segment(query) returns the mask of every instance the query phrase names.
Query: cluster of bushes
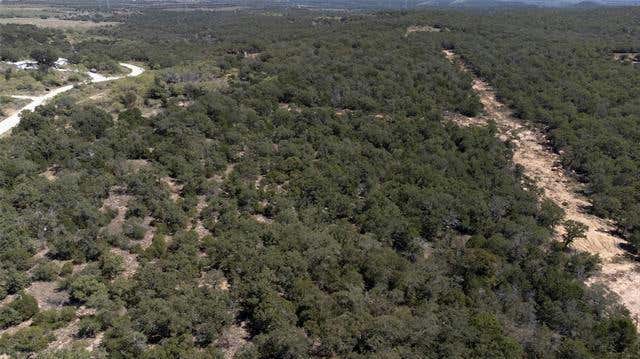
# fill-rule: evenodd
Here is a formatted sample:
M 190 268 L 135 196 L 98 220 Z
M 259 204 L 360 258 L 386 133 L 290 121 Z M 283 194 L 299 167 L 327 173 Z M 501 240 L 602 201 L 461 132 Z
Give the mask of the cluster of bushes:
M 31 296 L 25 293 L 22 293 L 7 305 L 0 310 L 0 329 L 6 329 L 6 328 L 20 323 L 34 316 L 38 311 L 38 305 L 36 300 Z
M 66 38 L 63 32 L 50 29 L 44 29 L 31 25 L 0 24 L 0 42 L 3 46 L 0 50 L 0 60 L 7 61 L 15 61 L 27 59 L 35 51 L 40 51 L 44 48 L 56 49 L 66 53 L 70 52 L 71 47 Z

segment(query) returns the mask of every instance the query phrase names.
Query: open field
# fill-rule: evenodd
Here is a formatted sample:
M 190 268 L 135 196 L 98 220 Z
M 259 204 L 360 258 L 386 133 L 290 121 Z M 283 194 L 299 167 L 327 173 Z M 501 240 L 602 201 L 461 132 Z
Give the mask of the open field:
M 14 17 L 10 18 L 0 18 L 0 24 L 12 24 L 33 25 L 44 28 L 65 29 L 86 30 L 98 27 L 118 25 L 120 23 L 114 22 L 98 22 L 78 20 L 68 20 L 53 18 L 48 18 L 44 19 L 42 18 L 24 17 L 26 18 L 18 17 Z
M 0 5 L 0 17 L 31 17 L 48 16 L 52 16 L 56 14 L 64 14 L 59 10 L 54 8 L 42 7 L 19 6 L 5 5 Z
M 237 11 L 247 9 L 247 7 L 241 6 L 224 6 L 220 7 L 174 7 L 162 9 L 168 11 L 192 11 L 192 12 L 196 11 L 200 12 L 204 11 L 205 12 L 216 12 L 233 11 Z

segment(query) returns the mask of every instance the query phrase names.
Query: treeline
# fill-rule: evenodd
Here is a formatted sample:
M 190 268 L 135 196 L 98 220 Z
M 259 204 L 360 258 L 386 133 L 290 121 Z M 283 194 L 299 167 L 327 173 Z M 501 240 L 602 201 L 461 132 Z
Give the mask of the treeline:
M 70 45 L 62 32 L 53 30 L 37 28 L 36 26 L 30 25 L 0 24 L 0 44 L 3 44 L 0 48 L 0 60 L 5 61 L 15 61 L 27 59 L 33 51 L 45 48 L 51 48 L 69 53 Z
M 122 59 L 130 59 L 130 56 L 117 56 L 117 52 L 112 54 L 108 49 L 110 43 L 104 40 L 100 41 L 100 51 L 82 41 L 77 45 L 72 45 L 63 31 L 36 27 L 32 25 L 23 25 L 7 24 L 0 26 L 0 42 L 2 46 L 0 50 L 0 60 L 13 62 L 28 59 L 40 60 L 33 54 L 53 54 L 53 61 L 48 61 L 48 66 L 59 57 L 68 58 L 71 63 L 83 65 L 89 69 L 93 69 L 100 72 L 114 73 L 119 71 L 117 60 Z M 81 39 L 86 40 L 82 35 Z

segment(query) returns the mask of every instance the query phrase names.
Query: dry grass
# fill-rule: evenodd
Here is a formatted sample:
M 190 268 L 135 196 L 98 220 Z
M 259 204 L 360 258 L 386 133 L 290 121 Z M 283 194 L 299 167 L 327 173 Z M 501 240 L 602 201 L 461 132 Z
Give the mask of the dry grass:
M 12 24 L 33 25 L 44 28 L 62 29 L 85 30 L 99 27 L 110 26 L 114 26 L 120 24 L 117 22 L 99 22 L 76 20 L 68 20 L 53 18 L 48 18 L 44 19 L 40 18 L 28 18 L 16 17 L 14 18 L 0 18 L 0 24 Z

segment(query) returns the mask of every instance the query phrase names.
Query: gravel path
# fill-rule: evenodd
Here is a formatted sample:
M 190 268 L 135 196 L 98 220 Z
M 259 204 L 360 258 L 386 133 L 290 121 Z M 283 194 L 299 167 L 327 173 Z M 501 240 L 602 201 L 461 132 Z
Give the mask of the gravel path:
M 20 122 L 21 114 L 24 110 L 33 111 L 39 106 L 58 95 L 68 91 L 75 87 L 75 85 L 68 85 L 54 89 L 43 95 L 39 96 L 11 96 L 14 98 L 31 100 L 31 102 L 0 122 L 0 136 L 1 136 L 8 132 Z M 130 74 L 119 76 L 108 77 L 92 72 L 87 72 L 87 73 L 91 79 L 89 83 L 97 83 L 117 80 L 126 77 L 135 77 L 141 75 L 145 70 L 141 67 L 124 63 L 120 63 L 120 65 L 130 70 Z

